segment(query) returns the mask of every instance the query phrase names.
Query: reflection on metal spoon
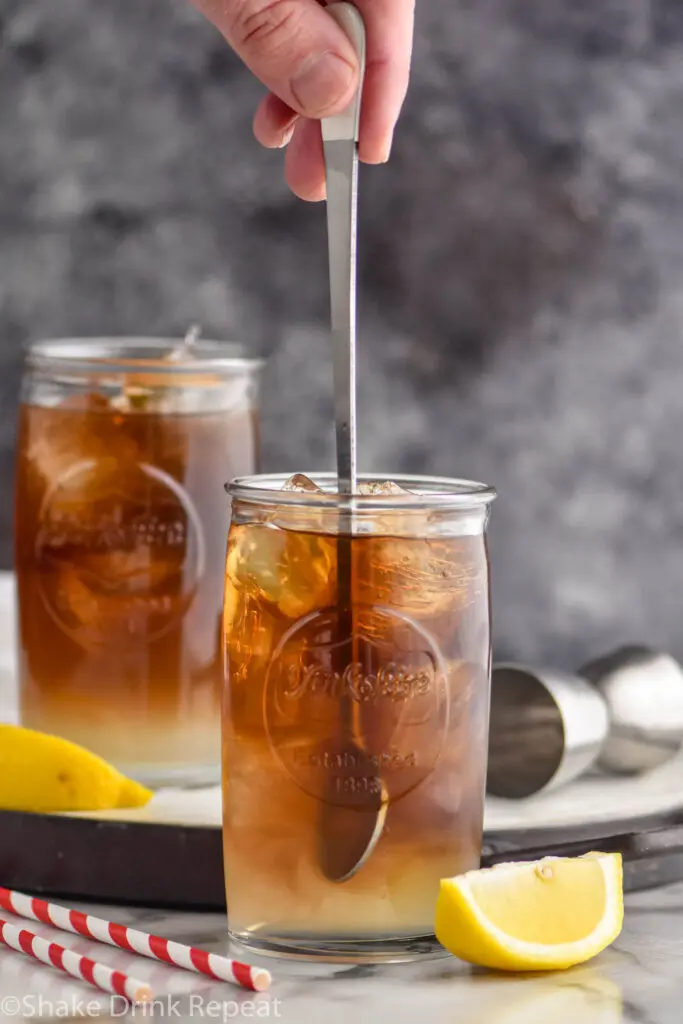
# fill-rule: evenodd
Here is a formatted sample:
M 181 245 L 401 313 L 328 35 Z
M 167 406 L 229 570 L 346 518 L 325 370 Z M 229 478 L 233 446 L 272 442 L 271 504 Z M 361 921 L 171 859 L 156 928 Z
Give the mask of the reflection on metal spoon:
M 328 779 L 329 790 L 323 799 L 320 810 L 318 835 L 319 861 L 322 872 L 328 880 L 340 883 L 349 880 L 363 867 L 375 849 L 384 828 L 388 806 L 388 796 L 385 786 L 367 753 L 354 740 L 345 740 L 334 753 L 341 763 L 353 763 L 358 774 L 342 778 L 337 775 L 330 775 Z M 357 779 L 374 783 L 369 792 L 348 792 L 348 801 L 340 805 L 337 787 L 340 781 L 353 784 Z

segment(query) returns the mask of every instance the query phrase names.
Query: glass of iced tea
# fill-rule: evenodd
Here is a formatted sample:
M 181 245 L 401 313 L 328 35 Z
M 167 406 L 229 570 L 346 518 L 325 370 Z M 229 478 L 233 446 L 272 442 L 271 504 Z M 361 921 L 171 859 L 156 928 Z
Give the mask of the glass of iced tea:
M 457 480 L 397 477 L 391 484 L 365 479 L 354 498 L 335 494 L 335 477 L 261 476 L 233 481 L 224 609 L 227 679 L 223 711 L 224 849 L 229 926 L 233 940 L 253 951 L 354 962 L 410 959 L 438 949 L 432 932 L 439 879 L 478 867 L 481 847 L 487 749 L 490 660 L 490 609 L 486 525 L 494 492 L 483 485 Z
M 223 487 L 226 472 L 253 472 L 258 468 L 256 403 L 259 363 L 220 343 L 132 339 L 90 339 L 39 343 L 28 351 L 20 412 L 15 521 L 19 622 L 21 716 L 23 724 L 82 743 L 141 781 L 153 785 L 218 781 L 220 770 L 220 706 L 223 681 L 221 627 L 225 547 L 229 518 Z

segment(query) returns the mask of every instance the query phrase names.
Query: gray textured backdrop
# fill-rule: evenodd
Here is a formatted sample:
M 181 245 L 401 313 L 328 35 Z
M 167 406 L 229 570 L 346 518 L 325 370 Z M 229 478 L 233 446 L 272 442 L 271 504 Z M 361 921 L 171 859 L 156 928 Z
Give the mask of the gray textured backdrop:
M 390 166 L 362 174 L 362 460 L 366 468 L 473 475 L 500 487 L 492 528 L 497 653 L 570 665 L 619 641 L 644 639 L 683 655 L 683 401 L 683 6 L 679 0 L 420 0 L 413 86 Z M 260 90 L 211 27 L 181 0 L 0 0 L 0 483 L 1 559 L 9 565 L 14 421 L 22 342 L 31 338 L 69 333 L 178 333 L 197 320 L 209 335 L 240 338 L 272 357 L 263 398 L 266 466 L 327 466 L 332 455 L 326 315 L 324 209 L 293 200 L 281 182 L 280 155 L 261 152 L 251 138 L 249 121 Z

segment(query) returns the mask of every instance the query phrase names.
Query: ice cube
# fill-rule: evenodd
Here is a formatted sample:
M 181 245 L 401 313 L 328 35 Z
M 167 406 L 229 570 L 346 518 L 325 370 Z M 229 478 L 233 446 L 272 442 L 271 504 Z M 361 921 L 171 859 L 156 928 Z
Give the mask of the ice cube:
M 134 439 L 120 429 L 115 416 L 111 414 L 107 398 L 94 394 L 85 396 L 75 395 L 55 408 L 33 409 L 28 420 L 28 433 L 26 445 L 27 457 L 31 470 L 43 477 L 51 487 L 61 483 L 65 476 L 70 480 L 79 473 L 78 467 L 94 466 L 104 463 L 108 465 L 137 459 L 138 450 Z
M 336 550 L 334 536 L 324 536 L 324 517 L 313 508 L 307 515 L 299 507 L 293 511 L 284 506 L 266 517 L 267 525 L 253 525 L 245 529 L 235 530 L 228 553 L 227 572 L 236 587 L 246 587 L 255 599 L 270 602 L 289 619 L 297 619 L 330 602 L 333 596 Z M 306 494 L 321 493 L 322 489 L 304 474 L 296 473 L 282 485 L 282 491 Z
M 378 495 L 382 496 L 401 495 L 408 495 L 414 493 L 409 491 L 392 481 L 364 481 L 359 484 L 358 490 L 360 494 L 369 496 Z
M 233 530 L 228 553 L 227 570 L 229 577 L 237 587 L 246 587 L 254 597 L 274 605 L 287 618 L 296 619 L 307 614 L 315 608 L 331 603 L 334 593 L 336 548 L 334 538 L 301 531 L 295 532 L 273 526 L 251 525 Z
M 115 409 L 119 412 L 144 411 L 150 411 L 156 407 L 153 401 L 155 394 L 150 388 L 146 388 L 135 386 L 131 386 L 122 388 L 121 392 L 111 397 L 109 401 L 110 407 Z
M 308 531 L 314 533 L 325 533 L 327 519 L 324 513 L 316 507 L 316 503 L 312 502 L 310 508 L 306 508 L 306 500 L 302 498 L 301 507 L 297 507 L 294 513 L 285 505 L 275 513 L 269 516 L 269 521 L 274 525 L 298 531 Z M 304 474 L 298 473 L 290 477 L 280 489 L 284 492 L 304 494 L 322 494 L 324 490 Z
M 373 605 L 385 605 L 420 618 L 441 614 L 446 611 L 467 606 L 473 598 L 473 589 L 478 566 L 458 546 L 424 538 L 394 536 L 368 540 L 360 553 L 356 567 L 358 592 L 362 600 Z
M 288 492 L 321 492 L 321 488 L 317 484 L 304 474 L 298 473 L 291 476 L 283 485 L 282 490 Z

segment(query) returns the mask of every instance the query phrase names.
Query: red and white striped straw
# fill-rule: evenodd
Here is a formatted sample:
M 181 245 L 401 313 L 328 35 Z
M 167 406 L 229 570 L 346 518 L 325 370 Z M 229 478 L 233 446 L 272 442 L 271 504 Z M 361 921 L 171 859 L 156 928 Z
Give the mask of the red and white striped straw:
M 262 992 L 268 989 L 272 980 L 269 972 L 265 969 L 253 967 L 225 957 L 149 934 L 5 888 L 0 887 L 0 907 L 19 916 L 51 925 L 61 930 L 79 935 L 169 964 L 205 975 L 215 980 L 231 982 L 253 991 Z
M 132 1004 L 148 1002 L 153 996 L 149 985 L 117 970 L 113 970 L 106 966 L 55 943 L 42 938 L 28 930 L 18 928 L 0 918 L 0 943 L 43 963 L 56 968 L 80 980 L 85 981 L 106 992 L 121 996 Z

